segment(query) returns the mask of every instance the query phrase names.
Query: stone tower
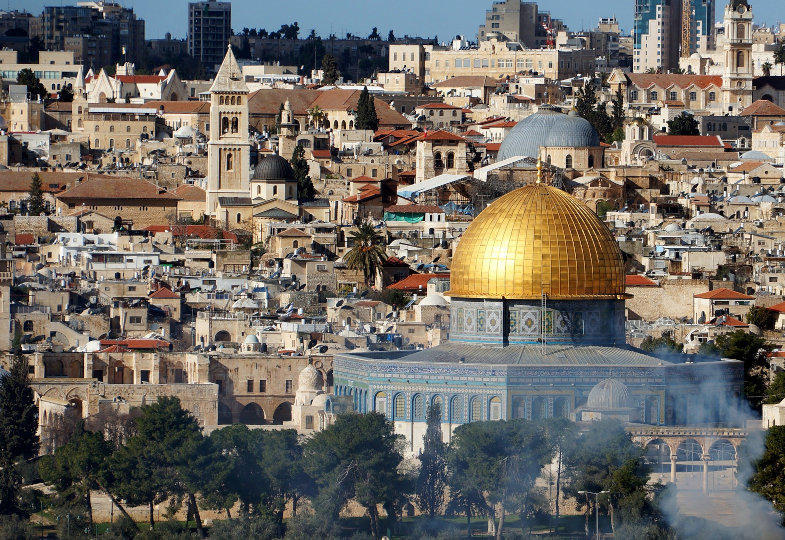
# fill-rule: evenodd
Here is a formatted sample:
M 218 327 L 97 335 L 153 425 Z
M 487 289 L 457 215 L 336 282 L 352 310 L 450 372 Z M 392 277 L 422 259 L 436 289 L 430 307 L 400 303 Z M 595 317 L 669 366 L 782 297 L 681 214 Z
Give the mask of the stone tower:
M 279 155 L 287 159 L 291 158 L 296 145 L 296 140 L 299 129 L 299 125 L 294 118 L 294 114 L 289 100 L 286 101 L 281 112 L 279 131 L 279 142 L 278 151 Z
M 248 89 L 243 79 L 242 73 L 230 46 L 210 89 L 211 97 L 210 120 L 208 151 L 208 175 L 206 201 L 206 213 L 217 219 L 216 211 L 220 197 L 249 197 L 250 159 Z
M 732 0 L 725 9 L 724 22 L 725 32 L 723 86 L 722 91 L 724 112 L 737 114 L 752 103 L 753 91 L 752 33 L 753 29 L 753 14 L 747 0 Z

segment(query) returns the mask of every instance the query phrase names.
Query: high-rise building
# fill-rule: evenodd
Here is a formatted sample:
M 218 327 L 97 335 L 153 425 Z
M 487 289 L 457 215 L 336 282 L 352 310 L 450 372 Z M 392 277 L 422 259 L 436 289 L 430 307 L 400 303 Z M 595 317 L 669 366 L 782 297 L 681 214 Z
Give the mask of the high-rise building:
M 697 50 L 705 51 L 713 47 L 712 38 L 714 32 L 715 0 L 682 0 L 681 33 L 681 48 L 680 53 L 681 57 L 688 57 Z
M 526 48 L 540 48 L 547 45 L 549 40 L 549 31 L 553 37 L 560 31 L 568 29 L 561 20 L 551 18 L 550 13 L 539 11 L 537 3 L 518 0 L 498 0 L 493 2 L 491 8 L 486 11 L 485 23 L 480 26 L 478 32 L 478 41 L 483 41 L 494 38 L 522 43 Z
M 145 50 L 145 21 L 136 18 L 133 9 L 122 7 L 119 3 L 96 1 L 83 1 L 76 5 L 52 6 L 45 7 L 36 30 L 47 50 L 69 50 L 75 53 L 76 60 L 96 70 L 112 62 L 138 61 L 143 57 Z
M 678 69 L 681 40 L 682 0 L 636 0 L 633 33 L 634 42 L 633 59 L 633 72 L 645 72 L 651 70 L 660 70 L 665 71 Z
M 231 3 L 211 0 L 189 3 L 187 47 L 188 53 L 197 60 L 209 71 L 214 71 L 215 67 L 222 62 L 227 45 L 232 34 L 231 27 Z

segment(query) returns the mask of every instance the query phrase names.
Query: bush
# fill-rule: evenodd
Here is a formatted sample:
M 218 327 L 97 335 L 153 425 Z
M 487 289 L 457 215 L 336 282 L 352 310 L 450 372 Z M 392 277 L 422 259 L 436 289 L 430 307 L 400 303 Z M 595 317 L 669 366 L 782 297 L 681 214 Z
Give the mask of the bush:
M 302 512 L 288 522 L 285 538 L 288 540 L 309 540 L 313 538 L 320 538 L 326 540 L 332 540 L 341 538 L 341 530 L 339 526 L 331 520 L 322 518 L 310 513 Z
M 198 538 L 198 535 L 189 531 L 185 523 L 168 521 L 156 522 L 154 530 L 145 530 L 136 534 L 133 540 L 188 540 Z
M 120 513 L 119 519 L 112 522 L 103 537 L 115 540 L 133 540 L 135 537 L 138 531 L 134 522 Z
M 209 532 L 209 538 L 219 540 L 232 540 L 238 538 L 250 538 L 262 540 L 270 540 L 282 538 L 277 523 L 266 517 L 243 517 L 239 518 L 213 522 Z
M 7 540 L 26 540 L 31 538 L 35 538 L 38 536 L 30 523 L 16 516 L 9 516 L 11 517 L 0 518 L 0 538 Z
M 407 535 L 407 537 L 414 538 L 441 540 L 448 540 L 462 538 L 466 537 L 466 530 L 451 522 L 436 518 L 434 519 L 420 519 L 415 522 L 414 525 Z

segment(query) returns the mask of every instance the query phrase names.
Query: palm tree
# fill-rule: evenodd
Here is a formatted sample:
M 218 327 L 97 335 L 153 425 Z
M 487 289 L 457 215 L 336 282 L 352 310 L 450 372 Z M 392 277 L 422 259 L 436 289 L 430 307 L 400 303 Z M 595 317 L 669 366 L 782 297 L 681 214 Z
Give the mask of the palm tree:
M 773 56 L 775 64 L 780 64 L 781 74 L 782 75 L 783 64 L 785 64 L 785 43 L 780 43 L 777 48 L 774 52 Z
M 326 116 L 325 112 L 317 105 L 315 105 L 307 111 L 309 117 L 312 124 L 316 129 L 322 126 L 325 120 Z
M 761 67 L 762 70 L 765 77 L 766 76 L 767 77 L 771 75 L 772 64 L 771 63 L 767 61 L 767 62 L 763 63 Z
M 382 236 L 376 231 L 371 223 L 366 221 L 359 224 L 356 231 L 349 232 L 354 241 L 354 245 L 346 255 L 344 259 L 349 268 L 357 270 L 362 270 L 366 285 L 372 286 L 375 281 L 377 271 L 382 265 L 386 258 L 386 253 Z

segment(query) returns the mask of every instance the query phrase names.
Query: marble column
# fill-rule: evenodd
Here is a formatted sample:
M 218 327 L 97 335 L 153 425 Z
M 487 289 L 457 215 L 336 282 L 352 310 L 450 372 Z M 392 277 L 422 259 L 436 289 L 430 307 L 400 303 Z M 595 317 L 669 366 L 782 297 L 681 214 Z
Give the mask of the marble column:
M 677 456 L 675 453 L 671 455 L 670 480 L 671 482 L 675 484 L 676 482 L 676 470 Z
M 703 466 L 702 471 L 702 489 L 703 493 L 708 493 L 708 483 L 709 461 L 709 456 L 706 455 L 702 457 Z

